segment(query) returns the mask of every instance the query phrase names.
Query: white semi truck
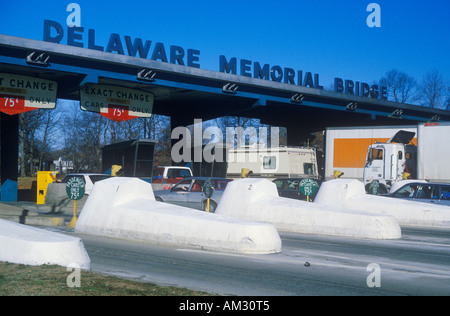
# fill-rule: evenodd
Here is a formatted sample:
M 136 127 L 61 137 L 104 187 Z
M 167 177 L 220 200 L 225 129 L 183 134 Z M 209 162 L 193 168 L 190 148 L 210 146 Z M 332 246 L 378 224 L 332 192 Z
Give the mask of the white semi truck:
M 415 132 L 405 131 L 400 131 L 388 141 L 384 143 L 377 143 L 373 144 L 368 147 L 364 169 L 363 181 L 367 188 L 373 180 L 377 180 L 380 185 L 380 193 L 388 191 L 392 184 L 409 178 L 411 179 L 426 180 L 434 182 L 450 182 L 450 122 L 442 123 L 422 123 L 417 126 L 417 146 L 409 143 L 415 136 Z
M 329 180 L 333 179 L 337 171 L 342 173 L 341 178 L 356 179 L 363 182 L 364 167 L 367 151 L 369 146 L 376 143 L 385 143 L 400 130 L 417 133 L 417 125 L 405 125 L 401 126 L 369 126 L 347 127 L 331 127 L 326 129 L 324 137 L 325 145 L 325 155 L 324 164 L 325 170 L 324 179 Z M 413 138 L 412 143 L 417 145 L 417 139 Z

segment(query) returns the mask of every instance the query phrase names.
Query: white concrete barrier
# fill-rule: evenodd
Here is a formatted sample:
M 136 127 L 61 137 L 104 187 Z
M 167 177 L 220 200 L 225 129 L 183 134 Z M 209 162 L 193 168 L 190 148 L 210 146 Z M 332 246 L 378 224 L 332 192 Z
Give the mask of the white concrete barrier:
M 323 183 L 315 199 L 315 203 L 322 205 L 335 205 L 349 209 L 365 211 L 377 214 L 394 216 L 402 226 L 427 227 L 437 227 L 450 228 L 450 206 L 438 205 L 430 203 L 423 203 L 419 202 L 387 197 L 366 194 L 362 183 L 358 180 L 346 179 L 336 179 Z
M 82 241 L 78 238 L 62 234 L 3 220 L 0 220 L 0 261 L 30 265 L 35 265 L 52 264 L 64 266 L 66 267 L 73 264 L 77 265 L 82 269 L 90 269 L 90 260 Z
M 257 254 L 276 253 L 281 251 L 281 240 L 276 229 L 272 224 L 252 222 L 200 211 L 188 208 L 155 201 L 151 184 L 136 178 L 125 178 L 121 177 L 109 179 L 96 183 L 76 223 L 75 231 L 95 235 L 117 238 L 142 240 L 161 244 L 193 247 L 216 251 L 251 254 Z
M 234 181 L 228 184 L 217 209 L 216 213 L 245 219 L 273 223 L 279 231 L 341 236 L 376 239 L 395 239 L 401 237 L 401 229 L 395 217 L 377 215 L 359 211 L 355 211 L 334 206 L 329 206 L 298 200 L 279 197 L 275 184 L 265 179 L 248 178 Z

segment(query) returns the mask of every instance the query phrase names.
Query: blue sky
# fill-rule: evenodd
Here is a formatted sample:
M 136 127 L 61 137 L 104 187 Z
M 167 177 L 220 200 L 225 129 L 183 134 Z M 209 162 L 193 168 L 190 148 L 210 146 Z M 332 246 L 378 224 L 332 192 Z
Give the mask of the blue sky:
M 66 0 L 26 1 L 1 1 L 0 33 L 21 37 L 42 40 L 44 19 L 58 21 L 66 30 L 67 4 L 74 2 L 81 6 L 81 26 L 86 29 L 96 29 L 96 44 L 106 46 L 111 32 L 161 43 L 167 47 L 173 45 L 200 50 L 200 65 L 202 69 L 219 71 L 219 56 L 235 57 L 256 62 L 318 73 L 320 77 L 320 84 L 328 90 L 335 77 L 370 83 L 381 78 L 388 71 L 395 68 L 406 73 L 420 81 L 427 71 L 436 70 L 443 74 L 446 83 L 450 85 L 450 0 L 322 0 L 308 1 L 300 0 L 256 1 L 236 0 L 218 1 L 214 0 L 168 1 L 141 0 L 137 1 L 99 0 Z M 370 2 L 379 3 L 381 10 L 381 28 L 369 28 L 365 22 L 369 14 L 366 9 Z M 61 44 L 67 44 L 66 37 Z

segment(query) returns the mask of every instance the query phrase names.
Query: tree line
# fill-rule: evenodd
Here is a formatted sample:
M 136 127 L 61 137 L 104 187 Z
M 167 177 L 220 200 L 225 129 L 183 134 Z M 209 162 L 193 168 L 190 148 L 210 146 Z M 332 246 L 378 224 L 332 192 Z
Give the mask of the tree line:
M 73 172 L 101 172 L 101 148 L 106 145 L 122 141 L 140 138 L 157 139 L 158 141 L 155 159 L 158 163 L 164 164 L 170 161 L 170 118 L 154 114 L 151 118 L 139 118 L 122 122 L 116 122 L 108 119 L 96 113 L 81 110 L 78 102 L 67 100 L 58 100 L 56 108 L 52 110 L 37 110 L 19 114 L 19 177 L 33 176 L 38 170 L 49 170 L 49 163 L 61 158 L 72 163 Z
M 437 70 L 427 72 L 420 82 L 418 81 L 404 72 L 394 69 L 387 72 L 385 76 L 380 79 L 379 83 L 388 87 L 388 100 L 403 103 L 413 104 L 438 109 L 450 110 L 450 83 L 446 83 L 442 74 Z
M 66 100 L 58 100 L 56 108 L 52 110 L 36 110 L 19 114 L 19 177 L 32 176 L 39 170 L 49 170 L 48 162 L 54 161 L 61 157 L 65 160 L 73 162 L 73 172 L 101 172 L 101 148 L 106 145 L 122 141 L 140 138 L 158 139 L 155 159 L 155 163 L 159 165 L 171 164 L 171 129 L 169 116 L 153 115 L 149 118 L 139 118 L 122 122 L 116 122 L 108 119 L 96 113 L 81 111 L 78 102 Z M 442 74 L 437 71 L 430 71 L 419 81 L 403 72 L 393 69 L 380 79 L 378 83 L 388 87 L 388 100 L 440 109 L 450 110 L 450 83 L 446 83 Z M 214 120 L 209 124 L 214 124 L 220 127 L 227 126 L 258 127 L 262 126 L 258 120 L 238 117 L 225 117 Z M 281 137 L 286 138 L 284 130 Z M 285 143 L 282 139 L 281 144 Z

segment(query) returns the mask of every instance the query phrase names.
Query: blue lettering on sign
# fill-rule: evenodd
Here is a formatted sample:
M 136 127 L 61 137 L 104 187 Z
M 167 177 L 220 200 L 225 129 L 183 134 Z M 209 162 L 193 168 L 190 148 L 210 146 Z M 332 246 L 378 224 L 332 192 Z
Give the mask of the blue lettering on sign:
M 344 80 L 336 77 L 334 80 L 334 91 L 340 93 L 365 97 L 369 97 L 373 99 L 380 99 L 387 100 L 387 86 L 380 86 L 376 84 L 369 86 L 369 84 L 362 82 L 357 82 L 359 81 L 354 82 L 351 80 Z
M 178 46 L 169 46 L 169 57 L 167 54 L 166 48 L 163 43 L 155 43 L 152 49 L 152 41 L 146 40 L 145 42 L 140 38 L 133 39 L 129 36 L 122 37 L 116 33 L 111 33 L 106 47 L 96 44 L 95 29 L 88 29 L 86 35 L 84 27 L 74 27 L 67 27 L 67 45 L 83 48 L 85 47 L 85 37 L 87 34 L 87 48 L 102 51 L 124 55 L 126 53 L 130 56 L 135 57 L 146 58 L 150 55 L 150 59 L 182 65 L 186 65 L 190 67 L 200 68 L 199 59 L 200 51 L 195 49 L 188 49 L 186 54 L 184 49 Z M 65 34 L 64 30 L 61 24 L 55 21 L 48 20 L 44 20 L 44 27 L 43 40 L 47 42 L 57 43 L 61 43 L 64 38 Z
M 171 45 L 168 50 L 163 43 L 157 42 L 152 47 L 152 41 L 148 40 L 144 41 L 140 38 L 132 38 L 128 35 L 123 37 L 116 33 L 111 33 L 106 47 L 97 44 L 95 29 L 88 29 L 86 35 L 84 26 L 67 27 L 67 45 L 83 48 L 87 39 L 87 48 L 90 49 L 123 55 L 127 54 L 133 57 L 138 57 L 158 61 L 196 68 L 200 68 L 200 51 L 195 49 L 185 49 L 179 46 Z M 314 74 L 307 72 L 277 65 L 272 66 L 245 59 L 238 60 L 235 56 L 228 59 L 225 55 L 219 55 L 219 72 L 234 74 L 257 79 L 270 80 L 277 82 L 323 90 L 325 88 L 319 84 L 319 74 Z M 377 99 L 387 100 L 387 87 L 374 84 L 370 86 L 364 82 L 346 80 L 336 77 L 334 81 L 334 92 Z M 63 27 L 57 21 L 44 20 L 44 30 L 43 37 L 44 41 L 55 43 L 61 43 L 65 34 Z
M 224 55 L 220 55 L 219 60 L 219 71 L 221 72 L 233 74 L 240 74 L 241 76 L 252 77 L 256 79 L 271 80 L 276 82 L 280 82 L 319 89 L 323 89 L 319 82 L 319 74 L 313 74 L 310 72 L 306 72 L 303 79 L 303 73 L 300 69 L 297 73 L 294 69 L 287 67 L 282 68 L 281 66 L 277 65 L 272 66 L 271 68 L 269 64 L 262 65 L 258 62 L 253 62 L 246 59 L 241 59 L 239 63 L 236 57 L 233 57 L 229 59 Z M 240 68 L 238 73 L 238 63 Z

